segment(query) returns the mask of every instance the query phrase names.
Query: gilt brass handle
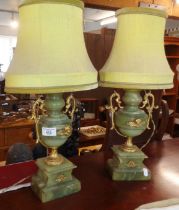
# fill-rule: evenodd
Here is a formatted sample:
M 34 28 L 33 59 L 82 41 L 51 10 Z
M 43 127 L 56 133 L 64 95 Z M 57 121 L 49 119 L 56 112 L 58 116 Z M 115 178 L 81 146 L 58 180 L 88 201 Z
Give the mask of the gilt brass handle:
M 45 110 L 46 111 L 44 107 L 45 107 L 44 100 L 43 100 L 40 98 L 38 98 L 34 103 L 32 109 L 32 114 L 31 119 L 35 121 L 35 127 L 37 139 L 36 138 L 36 143 L 40 143 L 39 142 L 44 146 L 47 147 L 47 145 L 46 145 L 40 140 L 39 129 L 38 129 L 40 117 L 39 113 L 40 111 L 44 114 L 45 114 Z
M 146 109 L 148 113 L 147 128 L 147 129 L 151 129 L 149 125 L 151 121 L 152 125 L 152 131 L 150 136 L 144 145 L 140 148 L 141 150 L 145 147 L 147 146 L 151 139 L 154 134 L 155 130 L 155 125 L 152 114 L 154 109 L 158 109 L 159 108 L 156 104 L 155 106 L 155 98 L 153 94 L 152 95 L 151 91 L 147 92 L 145 92 L 143 103 L 141 107 L 139 108 L 146 108 Z
M 73 95 L 71 94 L 68 98 L 67 96 L 66 103 L 66 104 L 64 113 L 69 115 L 72 120 L 73 120 L 75 109 L 76 111 L 76 101 Z
M 120 108 L 123 108 L 123 106 L 121 106 L 122 101 L 121 101 L 119 93 L 118 94 L 115 90 L 114 92 L 110 97 L 110 101 L 109 105 L 106 105 L 105 107 L 111 114 L 111 124 L 112 124 L 110 129 L 113 130 L 115 130 L 118 135 L 125 137 L 127 136 L 125 136 L 116 129 L 114 121 L 114 115 L 116 111 Z M 114 101 L 117 105 L 117 106 L 114 105 Z
M 114 92 L 110 97 L 110 104 L 105 106 L 106 109 L 109 110 L 110 114 L 111 112 L 111 121 L 112 125 L 110 129 L 112 130 L 115 129 L 114 117 L 114 113 L 120 108 L 124 108 L 121 106 L 122 101 L 121 103 L 119 92 L 118 94 L 115 90 Z M 117 104 L 117 106 L 115 106 L 114 107 L 113 102 L 116 102 Z
M 155 105 L 155 98 L 153 94 L 152 95 L 151 91 L 148 92 L 145 92 L 143 103 L 141 107 L 139 108 L 143 109 L 141 108 L 146 108 L 146 109 L 148 113 L 147 129 L 150 129 L 150 125 L 149 127 L 150 121 L 154 121 L 153 120 L 152 114 L 154 109 L 158 109 L 158 106 Z

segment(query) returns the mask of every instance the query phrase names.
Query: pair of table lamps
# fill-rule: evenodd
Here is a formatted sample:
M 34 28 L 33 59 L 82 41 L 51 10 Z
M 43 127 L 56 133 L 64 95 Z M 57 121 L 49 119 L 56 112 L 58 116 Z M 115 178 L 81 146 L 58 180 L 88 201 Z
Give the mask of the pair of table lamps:
M 83 33 L 83 3 L 79 0 L 24 0 L 19 8 L 20 24 L 17 45 L 13 59 L 6 75 L 6 92 L 10 93 L 27 94 L 47 94 L 44 103 L 40 98 L 34 105 L 34 110 L 33 114 L 36 124 L 37 136 L 41 143 L 45 145 L 51 151 L 48 157 L 37 160 L 38 172 L 32 179 L 32 188 L 43 202 L 45 202 L 74 193 L 80 190 L 81 186 L 80 181 L 72 175 L 72 171 L 76 166 L 68 160 L 57 153 L 57 148 L 64 143 L 71 134 L 71 121 L 62 110 L 65 105 L 62 94 L 65 92 L 72 92 L 92 89 L 98 87 L 97 72 L 91 63 L 86 50 Z M 173 74 L 168 64 L 165 56 L 163 39 L 166 15 L 164 11 L 145 8 L 125 8 L 115 12 L 118 19 L 118 24 L 112 51 L 106 63 L 99 74 L 100 78 L 99 85 L 103 87 L 120 88 L 125 89 L 125 94 L 121 103 L 119 93 L 115 92 L 111 97 L 111 103 L 107 108 L 111 110 L 113 122 L 112 127 L 128 139 L 123 146 L 113 146 L 114 158 L 108 161 L 108 167 L 113 180 L 144 180 L 150 178 L 150 174 L 145 172 L 142 162 L 145 157 L 144 153 L 132 144 L 132 138 L 139 135 L 147 128 L 152 117 L 152 112 L 155 107 L 154 98 L 150 91 L 146 93 L 142 105 L 142 99 L 140 95 L 140 90 L 164 89 L 171 88 L 173 84 Z M 75 109 L 75 100 L 71 95 L 67 100 L 66 107 L 66 111 L 72 115 Z M 113 106 L 113 101 L 117 102 L 118 107 Z M 41 116 L 36 112 L 39 108 L 41 111 Z M 143 110 L 144 106 L 148 113 Z

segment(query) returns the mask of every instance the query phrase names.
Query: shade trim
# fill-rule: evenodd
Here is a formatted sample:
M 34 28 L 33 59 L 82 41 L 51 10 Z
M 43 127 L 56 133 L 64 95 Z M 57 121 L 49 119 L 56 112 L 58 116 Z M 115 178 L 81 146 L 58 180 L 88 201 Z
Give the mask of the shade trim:
M 27 89 L 38 88 L 42 89 L 46 88 L 46 89 L 55 87 L 59 87 L 59 88 L 63 87 L 76 86 L 80 86 L 84 85 L 85 86 L 89 84 L 97 83 L 97 73 L 96 71 L 92 72 L 93 71 L 84 72 L 80 72 L 62 73 L 52 74 L 50 73 L 46 74 L 42 73 L 38 74 L 11 74 L 10 69 L 9 70 L 5 76 L 6 84 L 6 88 L 23 88 Z
M 166 18 L 168 17 L 168 15 L 166 11 L 162 10 L 155 9 L 149 8 L 133 7 L 129 8 L 123 8 L 116 11 L 116 16 L 128 14 L 141 14 L 152 15 L 161 17 Z
M 173 87 L 173 83 L 157 84 L 135 83 L 123 83 L 119 82 L 121 83 L 107 82 L 101 82 L 100 80 L 99 85 L 101 87 L 117 88 L 128 89 L 134 89 L 145 90 L 146 89 L 150 90 L 165 89 L 169 89 Z
M 161 73 L 160 74 L 154 73 L 156 74 L 149 72 L 151 73 L 136 72 L 138 73 L 132 72 L 119 72 L 103 71 L 100 72 L 100 81 L 106 83 L 116 84 L 115 86 L 119 84 L 124 84 L 128 85 L 133 84 L 142 84 L 143 86 L 148 85 L 152 86 L 156 86 L 156 87 L 164 85 L 165 87 L 165 84 L 172 84 L 173 80 L 173 77 L 174 73 L 168 69 L 169 70 L 164 70 L 165 74 Z
M 45 4 L 43 3 L 48 4 L 65 4 L 74 6 L 78 7 L 82 9 L 84 9 L 84 3 L 82 1 L 78 0 L 25 0 L 20 4 L 19 8 L 20 8 L 27 5 L 38 4 Z
M 55 93 L 72 92 L 87 90 L 94 89 L 98 87 L 98 83 L 90 83 L 92 84 L 84 85 L 79 85 L 69 86 L 63 87 L 65 86 L 60 87 L 56 87 L 42 88 L 36 87 L 30 88 L 18 87 L 20 88 L 14 87 L 7 87 L 5 88 L 5 92 L 9 93 L 24 94 L 44 94 Z

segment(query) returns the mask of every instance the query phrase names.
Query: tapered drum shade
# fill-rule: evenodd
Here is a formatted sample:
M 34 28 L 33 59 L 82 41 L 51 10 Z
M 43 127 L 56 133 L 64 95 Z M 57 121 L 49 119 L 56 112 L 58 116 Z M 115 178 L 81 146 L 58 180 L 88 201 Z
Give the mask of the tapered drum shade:
M 91 89 L 97 87 L 97 72 L 94 68 L 88 56 L 85 46 L 83 31 L 83 8 L 84 6 L 82 2 L 78 0 L 25 0 L 20 6 L 19 10 L 20 18 L 20 28 L 18 36 L 17 45 L 13 59 L 6 75 L 6 92 L 15 93 L 51 93 L 75 91 Z
M 113 46 L 112 51 L 106 63 L 100 72 L 100 85 L 105 87 L 109 87 L 133 89 L 165 89 L 172 88 L 173 84 L 173 73 L 169 66 L 165 55 L 164 44 L 164 32 L 166 19 L 167 15 L 165 11 L 147 8 L 124 8 L 116 12 L 116 16 L 118 17 L 118 23 L 114 42 Z

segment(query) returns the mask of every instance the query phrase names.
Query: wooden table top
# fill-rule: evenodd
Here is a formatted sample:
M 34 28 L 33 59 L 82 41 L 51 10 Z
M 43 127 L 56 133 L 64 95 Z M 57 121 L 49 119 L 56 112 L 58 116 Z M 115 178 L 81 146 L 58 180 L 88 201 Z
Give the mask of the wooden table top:
M 74 210 L 132 210 L 142 204 L 175 197 L 179 197 L 179 139 L 174 140 L 167 140 L 163 142 L 154 142 L 147 146 L 145 153 L 150 157 L 145 162 L 146 166 L 152 171 L 152 179 L 149 181 L 129 181 L 131 182 L 123 181 L 112 181 L 105 169 L 106 161 L 111 155 L 111 152 L 100 152 L 77 157 L 70 159 L 79 167 L 74 170 L 74 175 L 81 181 L 82 187 L 81 192 L 62 198 L 43 204 L 33 193 L 30 188 L 21 189 L 13 192 L 10 192 L 0 195 L 0 209 L 3 210 Z

